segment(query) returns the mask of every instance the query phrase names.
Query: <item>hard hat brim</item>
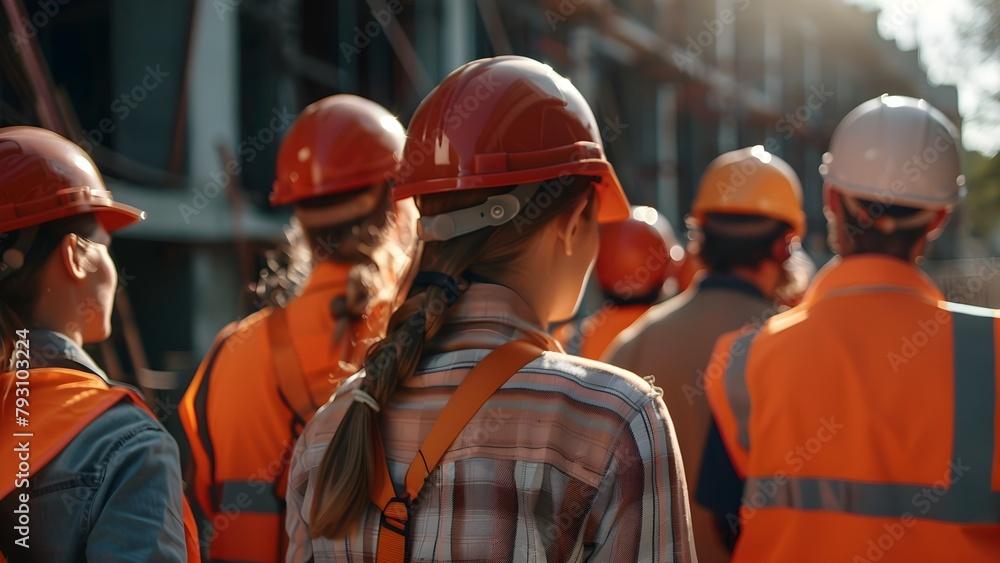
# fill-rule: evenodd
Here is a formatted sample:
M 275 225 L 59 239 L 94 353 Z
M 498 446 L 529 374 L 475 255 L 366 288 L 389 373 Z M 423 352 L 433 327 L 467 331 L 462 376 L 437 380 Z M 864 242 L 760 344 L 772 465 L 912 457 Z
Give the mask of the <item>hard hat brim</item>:
M 371 170 L 344 178 L 339 178 L 320 184 L 303 188 L 303 186 L 293 186 L 283 181 L 274 181 L 269 199 L 271 206 L 277 206 L 286 205 L 324 196 L 333 195 L 364 189 L 390 181 L 394 175 L 394 168 L 387 166 L 376 166 Z
M 887 205 L 897 205 L 922 209 L 950 209 L 962 201 L 966 193 L 965 185 L 957 187 L 953 197 L 945 199 L 923 198 L 914 196 L 888 187 L 873 187 L 850 182 L 831 173 L 821 165 L 820 172 L 826 185 L 836 191 L 867 201 L 877 201 Z
M 40 212 L 18 217 L 12 217 L 6 220 L 0 219 L 0 232 L 10 232 L 29 227 L 40 225 L 65 218 L 88 214 L 93 214 L 106 232 L 111 233 L 132 225 L 146 218 L 145 212 L 134 207 L 105 198 L 101 204 L 95 204 L 80 202 L 76 204 L 50 208 Z
M 407 183 L 397 183 L 392 192 L 392 197 L 395 201 L 425 194 L 438 194 L 488 188 L 503 187 L 563 178 L 578 175 L 585 176 L 592 175 L 600 178 L 596 185 L 599 202 L 598 222 L 603 223 L 619 221 L 629 218 L 630 212 L 630 205 L 619 179 L 606 160 L 591 159 L 524 171 L 511 171 L 492 174 L 480 174 Z
M 700 226 L 704 224 L 708 214 L 746 215 L 764 217 L 789 224 L 795 236 L 804 237 L 806 232 L 806 220 L 804 212 L 798 212 L 794 217 L 790 216 L 786 213 L 776 212 L 769 212 L 758 207 L 746 206 L 747 207 L 733 206 L 715 208 L 708 206 L 704 206 L 691 214 L 691 218 Z
M 116 202 L 109 207 L 101 208 L 94 213 L 98 221 L 107 232 L 110 233 L 123 229 L 146 219 L 146 213 L 143 211 L 131 206 Z

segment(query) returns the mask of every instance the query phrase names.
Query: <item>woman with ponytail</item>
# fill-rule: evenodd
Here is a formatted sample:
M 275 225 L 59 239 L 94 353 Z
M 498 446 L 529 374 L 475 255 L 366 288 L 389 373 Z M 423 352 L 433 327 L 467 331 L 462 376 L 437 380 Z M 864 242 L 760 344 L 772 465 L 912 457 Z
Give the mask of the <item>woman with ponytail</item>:
M 0 375 L 0 474 L 0 559 L 15 563 L 54 563 L 148 561 L 179 563 L 200 561 L 194 518 L 184 497 L 177 444 L 132 387 L 111 381 L 82 346 L 109 338 L 118 277 L 108 249 L 112 233 L 144 219 L 144 212 L 114 200 L 89 156 L 72 142 L 50 131 L 33 127 L 0 127 L 0 324 L 3 336 Z
M 370 349 L 362 371 L 347 381 L 309 423 L 296 445 L 287 491 L 288 562 L 369 561 L 693 561 L 685 485 L 674 433 L 658 388 L 633 374 L 600 363 L 566 355 L 545 331 L 547 324 L 573 316 L 598 247 L 598 224 L 628 217 L 629 204 L 604 153 L 593 114 L 578 91 L 549 67 L 527 58 L 508 56 L 471 62 L 450 74 L 422 103 L 412 119 L 393 198 L 415 197 L 421 216 L 417 230 L 423 243 L 413 287 L 390 321 L 387 337 Z
M 283 560 L 286 546 L 283 506 L 288 463 L 298 433 L 344 378 L 358 370 L 369 346 L 384 334 L 399 280 L 408 264 L 415 212 L 408 212 L 405 202 L 391 202 L 387 182 L 396 174 L 405 134 L 397 119 L 377 103 L 352 95 L 334 95 L 308 106 L 291 126 L 279 149 L 272 203 L 294 205 L 293 228 L 298 230 L 289 273 L 309 275 L 298 292 L 296 276 L 266 276 L 260 286 L 273 285 L 271 306 L 223 329 L 195 376 L 181 403 L 181 419 L 192 449 L 193 496 L 208 521 L 203 536 L 211 560 L 272 563 Z

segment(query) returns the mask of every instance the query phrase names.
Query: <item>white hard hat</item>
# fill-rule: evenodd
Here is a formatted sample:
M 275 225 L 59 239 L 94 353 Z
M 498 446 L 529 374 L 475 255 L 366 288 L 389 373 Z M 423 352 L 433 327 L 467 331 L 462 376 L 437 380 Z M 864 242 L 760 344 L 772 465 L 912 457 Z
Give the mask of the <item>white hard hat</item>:
M 829 151 L 823 157 L 819 170 L 826 183 L 836 190 L 861 199 L 924 209 L 947 209 L 959 202 L 965 193 L 964 178 L 960 173 L 958 132 L 954 124 L 938 110 L 925 101 L 903 96 L 884 95 L 859 105 L 841 121 L 833 135 Z

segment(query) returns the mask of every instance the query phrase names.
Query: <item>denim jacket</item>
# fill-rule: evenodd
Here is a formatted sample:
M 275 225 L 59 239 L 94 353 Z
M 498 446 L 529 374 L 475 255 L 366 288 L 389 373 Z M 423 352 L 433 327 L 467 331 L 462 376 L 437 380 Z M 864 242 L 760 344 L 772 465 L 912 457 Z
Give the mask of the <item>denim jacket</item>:
M 10 563 L 54 563 L 183 562 L 187 561 L 183 521 L 181 469 L 177 444 L 161 424 L 134 404 L 120 403 L 100 415 L 30 479 L 30 547 L 26 549 L 12 543 L 21 536 L 13 530 L 16 491 L 0 501 L 0 547 Z M 35 329 L 31 331 L 32 368 L 61 367 L 91 372 L 107 380 L 107 376 L 81 348 L 62 334 Z

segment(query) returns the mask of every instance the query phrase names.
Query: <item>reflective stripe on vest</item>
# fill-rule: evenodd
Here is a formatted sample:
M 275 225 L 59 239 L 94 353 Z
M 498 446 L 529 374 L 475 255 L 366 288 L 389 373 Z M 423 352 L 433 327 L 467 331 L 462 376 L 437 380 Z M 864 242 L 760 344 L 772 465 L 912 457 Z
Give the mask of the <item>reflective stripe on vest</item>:
M 991 491 L 992 464 L 995 444 L 994 425 L 996 386 L 996 357 L 994 347 L 994 317 L 963 306 L 948 303 L 948 309 L 952 312 L 955 392 L 952 459 L 949 464 L 950 486 L 944 494 L 938 492 L 936 502 L 919 502 L 934 486 L 781 476 L 747 478 L 743 505 L 758 508 L 790 508 L 800 510 L 825 510 L 875 517 L 915 517 L 946 522 L 969 524 L 1000 524 L 1000 492 Z M 765 495 L 755 494 L 759 491 L 768 491 Z
M 730 360 L 724 375 L 724 386 L 728 401 L 737 423 L 737 441 L 744 450 L 749 451 L 750 447 L 749 429 L 750 401 L 746 378 L 746 366 L 752 340 L 759 333 L 759 328 L 756 328 L 735 339 L 729 349 Z

